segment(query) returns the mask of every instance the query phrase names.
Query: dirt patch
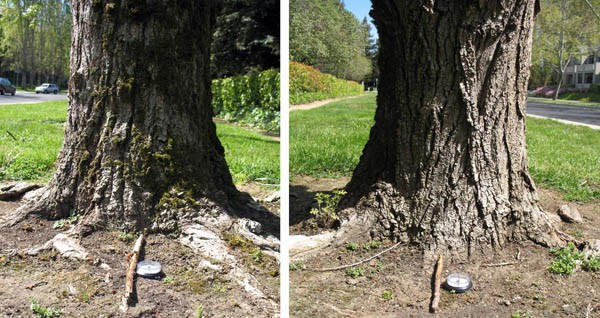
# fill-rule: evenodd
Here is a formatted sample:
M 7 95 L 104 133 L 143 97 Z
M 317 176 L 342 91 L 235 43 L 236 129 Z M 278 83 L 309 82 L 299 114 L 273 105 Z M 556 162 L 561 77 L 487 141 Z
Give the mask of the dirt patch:
M 203 311 L 203 317 L 274 317 L 273 309 L 256 306 L 256 301 L 237 283 L 224 274 L 229 264 L 220 264 L 215 260 L 206 259 L 191 249 L 177 242 L 174 238 L 161 235 L 148 235 L 142 259 L 159 261 L 162 265 L 165 276 L 161 279 L 136 278 L 137 302 L 126 315 L 117 311 L 124 291 L 125 271 L 128 265 L 126 256 L 132 249 L 136 235 L 114 231 L 99 231 L 83 239 L 82 244 L 91 254 L 92 260 L 83 262 L 63 258 L 53 251 L 43 252 L 35 257 L 25 255 L 24 250 L 35 245 L 44 243 L 66 228 L 55 229 L 53 221 L 30 218 L 12 228 L 3 230 L 0 234 L 0 317 L 32 317 L 30 306 L 33 299 L 45 307 L 63 310 L 63 317 L 196 317 L 199 309 Z M 279 264 L 277 260 L 263 253 L 249 242 L 234 235 L 225 238 L 229 245 L 229 249 L 246 271 L 254 276 L 260 284 L 259 288 L 267 297 L 277 302 L 279 298 Z M 0 216 L 15 209 L 19 204 L 0 202 Z M 207 261 L 220 266 L 221 271 L 198 265 Z M 251 194 L 260 199 L 262 192 Z
M 431 296 L 431 279 L 435 261 L 426 259 L 412 246 L 403 245 L 371 261 L 352 268 L 335 271 L 319 272 L 310 269 L 325 268 L 354 263 L 377 253 L 394 244 L 390 242 L 351 242 L 356 244 L 327 248 L 315 256 L 301 260 L 291 260 L 293 270 L 290 274 L 290 314 L 295 317 L 513 317 L 600 317 L 600 274 L 578 270 L 572 276 L 564 277 L 550 273 L 547 269 L 553 259 L 548 249 L 527 243 L 507 245 L 493 252 L 477 255 L 468 260 L 450 260 L 445 263 L 443 277 L 452 272 L 465 272 L 471 276 L 474 286 L 472 290 L 461 295 L 442 291 L 439 314 L 429 314 L 429 307 Z M 298 202 L 298 206 L 290 208 L 290 220 L 301 220 L 292 227 L 291 232 L 299 234 L 313 234 L 321 229 L 310 228 L 310 213 L 306 218 L 306 212 L 314 203 L 310 197 L 315 193 L 341 188 L 348 180 L 326 180 L 295 178 L 289 193 L 296 193 L 296 202 L 293 195 L 289 203 Z M 557 192 L 541 189 L 539 193 L 542 204 L 547 211 L 554 212 L 564 203 L 577 207 L 584 219 L 584 224 L 562 224 L 562 230 L 580 238 L 600 238 L 600 202 L 581 204 L 563 201 Z M 504 262 L 515 263 L 507 266 L 488 266 Z

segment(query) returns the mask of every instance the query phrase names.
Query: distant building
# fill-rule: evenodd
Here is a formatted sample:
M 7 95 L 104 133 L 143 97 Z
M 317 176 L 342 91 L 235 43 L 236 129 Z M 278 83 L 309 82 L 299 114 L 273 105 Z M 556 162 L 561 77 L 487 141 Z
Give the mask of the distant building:
M 594 83 L 600 83 L 600 52 L 597 51 L 592 53 L 584 54 L 579 55 L 571 59 L 566 69 L 564 82 L 566 87 L 574 87 L 580 89 L 587 89 Z

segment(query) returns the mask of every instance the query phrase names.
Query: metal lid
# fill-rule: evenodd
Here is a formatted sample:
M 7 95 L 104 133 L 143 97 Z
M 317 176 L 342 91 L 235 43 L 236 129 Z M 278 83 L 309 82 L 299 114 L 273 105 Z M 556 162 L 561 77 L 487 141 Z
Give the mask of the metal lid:
M 141 261 L 137 263 L 136 273 L 139 275 L 143 277 L 152 278 L 156 278 L 161 276 L 162 274 L 162 268 L 160 263 L 155 261 Z
M 462 293 L 470 290 L 473 286 L 472 282 L 470 278 L 467 274 L 461 273 L 453 273 L 448 275 L 444 284 L 444 288 L 450 291 L 453 291 L 457 293 Z

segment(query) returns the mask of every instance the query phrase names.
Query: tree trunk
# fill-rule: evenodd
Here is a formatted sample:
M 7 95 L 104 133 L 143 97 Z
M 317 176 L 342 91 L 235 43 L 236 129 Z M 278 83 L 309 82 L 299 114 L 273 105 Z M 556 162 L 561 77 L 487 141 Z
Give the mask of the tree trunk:
M 177 230 L 180 218 L 192 219 L 199 211 L 220 213 L 234 205 L 242 198 L 235 188 L 224 158 L 224 151 L 216 135 L 211 105 L 209 57 L 213 14 L 211 1 L 80 1 L 72 2 L 73 24 L 70 67 L 68 119 L 64 144 L 58 159 L 57 170 L 35 211 L 54 218 L 65 217 L 74 212 L 84 217 L 84 230 L 99 226 L 132 230 L 146 228 L 168 231 Z
M 348 208 L 342 212 L 341 235 L 385 237 L 418 243 L 426 250 L 452 249 L 459 253 L 472 253 L 474 249 L 502 246 L 506 241 L 529 238 L 550 245 L 555 239 L 552 228 L 538 203 L 534 185 L 528 172 L 525 139 L 526 92 L 529 73 L 535 1 L 422 1 L 374 0 L 372 14 L 378 27 L 381 46 L 379 64 L 381 78 L 374 125 L 360 161 L 347 188 L 348 192 L 340 206 Z

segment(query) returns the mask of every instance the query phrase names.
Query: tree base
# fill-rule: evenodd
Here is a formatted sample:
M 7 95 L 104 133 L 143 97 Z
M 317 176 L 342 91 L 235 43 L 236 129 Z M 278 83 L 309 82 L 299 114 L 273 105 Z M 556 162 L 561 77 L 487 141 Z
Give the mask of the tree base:
M 279 239 L 263 229 L 263 225 L 256 220 L 232 215 L 222 207 L 205 199 L 186 202 L 179 200 L 177 206 L 167 205 L 162 208 L 148 230 L 151 233 L 169 233 L 175 240 L 201 254 L 205 260 L 200 265 L 224 275 L 230 280 L 236 282 L 256 303 L 264 308 L 271 308 L 273 317 L 279 312 L 278 305 L 274 300 L 266 296 L 261 290 L 259 281 L 243 268 L 240 261 L 230 252 L 225 236 L 234 234 L 251 243 L 263 253 L 273 257 L 279 261 Z M 68 231 L 58 234 L 46 243 L 26 249 L 25 254 L 34 256 L 45 250 L 55 250 L 64 257 L 80 260 L 88 260 L 92 256 L 80 243 L 82 237 L 90 234 L 95 231 L 106 227 L 98 217 L 100 214 L 92 213 L 83 217 Z M 14 227 L 32 215 L 43 217 L 52 216 L 39 207 L 48 207 L 48 203 L 43 200 L 47 197 L 43 188 L 25 196 L 23 205 L 9 215 L 0 219 L 0 228 Z M 240 200 L 235 204 L 239 207 L 245 207 L 242 214 L 258 219 L 267 219 L 267 210 L 252 200 L 248 195 L 240 194 Z M 213 265 L 214 260 L 223 265 Z
M 512 211 L 503 214 L 508 216 L 502 219 L 492 228 L 486 228 L 484 224 L 481 228 L 473 227 L 467 232 L 456 230 L 456 226 L 461 226 L 462 220 L 452 218 L 448 220 L 438 219 L 430 223 L 417 225 L 414 217 L 415 213 L 407 209 L 418 206 L 414 199 L 402 197 L 390 183 L 379 182 L 372 186 L 368 194 L 359 199 L 346 197 L 342 203 L 345 208 L 339 212 L 340 221 L 335 241 L 342 243 L 351 241 L 382 240 L 388 239 L 398 242 L 404 242 L 420 246 L 426 254 L 432 255 L 441 253 L 459 256 L 469 256 L 478 251 L 485 254 L 490 249 L 501 248 L 508 243 L 529 240 L 546 247 L 563 245 L 566 241 L 570 240 L 568 236 L 556 229 L 536 201 L 532 200 L 529 204 L 526 212 L 518 212 Z M 479 217 L 477 210 L 468 212 L 462 211 L 450 211 L 445 215 L 473 214 L 472 221 Z M 452 210 L 452 206 L 447 209 Z

